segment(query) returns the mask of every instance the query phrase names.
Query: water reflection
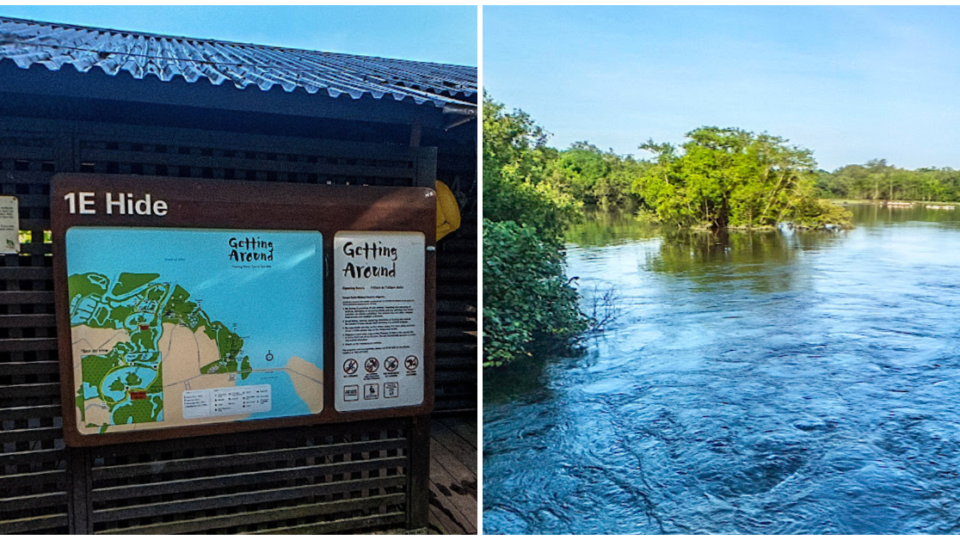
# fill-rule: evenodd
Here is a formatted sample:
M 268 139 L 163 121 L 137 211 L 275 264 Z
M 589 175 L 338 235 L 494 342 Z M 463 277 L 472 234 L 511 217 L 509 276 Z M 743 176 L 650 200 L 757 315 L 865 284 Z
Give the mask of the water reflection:
M 630 224 L 622 222 L 606 237 L 595 230 L 568 247 L 568 270 L 584 286 L 617 285 L 628 311 L 606 334 L 589 340 L 582 356 L 544 360 L 523 373 L 501 373 L 485 380 L 484 433 L 484 528 L 487 533 L 960 533 L 960 354 L 960 233 L 954 212 L 856 207 L 857 229 L 845 234 L 799 233 L 790 238 L 764 233 L 706 236 L 694 234 L 630 235 Z
M 791 264 L 797 256 L 799 234 L 785 236 L 777 232 L 682 232 L 666 233 L 657 252 L 648 256 L 648 267 L 655 272 L 680 274 L 699 285 L 695 290 L 710 292 L 717 286 L 730 282 L 744 280 L 753 290 L 770 292 L 788 290 L 793 286 L 794 274 Z

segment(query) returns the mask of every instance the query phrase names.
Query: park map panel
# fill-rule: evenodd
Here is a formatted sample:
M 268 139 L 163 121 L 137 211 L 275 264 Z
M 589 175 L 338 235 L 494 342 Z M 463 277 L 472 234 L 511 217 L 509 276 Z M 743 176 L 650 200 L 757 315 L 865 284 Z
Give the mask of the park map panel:
M 323 408 L 323 297 L 322 236 L 319 232 L 153 228 L 73 227 L 66 234 L 69 309 L 78 429 L 82 435 L 316 414 Z

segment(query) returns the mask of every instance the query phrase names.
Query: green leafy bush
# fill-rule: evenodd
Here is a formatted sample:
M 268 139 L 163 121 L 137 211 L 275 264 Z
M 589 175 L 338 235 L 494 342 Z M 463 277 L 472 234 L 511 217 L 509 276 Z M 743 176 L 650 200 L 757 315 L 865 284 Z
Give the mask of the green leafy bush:
M 557 151 L 546 146 L 547 134 L 522 111 L 507 112 L 502 105 L 485 96 L 483 112 L 483 161 L 484 345 L 484 366 L 504 365 L 530 355 L 535 344 L 542 347 L 568 343 L 586 328 L 586 321 L 579 308 L 577 294 L 564 275 L 562 247 L 563 235 L 568 225 L 582 217 L 582 202 L 575 199 L 568 184 L 556 172 Z
M 551 243 L 543 241 L 533 227 L 510 221 L 495 222 L 484 219 L 483 226 L 484 340 L 485 366 L 504 365 L 530 354 L 532 345 L 539 340 L 568 340 L 577 336 L 587 328 L 587 319 L 579 310 L 577 293 L 564 277 L 563 256 Z

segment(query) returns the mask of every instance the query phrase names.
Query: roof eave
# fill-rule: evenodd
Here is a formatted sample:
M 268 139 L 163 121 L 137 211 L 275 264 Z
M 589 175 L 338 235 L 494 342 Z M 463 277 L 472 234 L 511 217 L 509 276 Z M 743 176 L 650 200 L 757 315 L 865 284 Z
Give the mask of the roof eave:
M 43 66 L 36 64 L 27 69 L 20 68 L 11 59 L 0 59 L 0 92 L 16 94 L 38 95 L 61 98 L 102 99 L 135 103 L 196 107 L 239 112 L 251 112 L 344 120 L 404 124 L 411 124 L 418 119 L 424 127 L 442 128 L 444 124 L 444 108 L 416 103 L 411 99 L 398 100 L 385 96 L 379 99 L 366 94 L 357 99 L 349 96 L 331 97 L 323 93 L 310 94 L 301 87 L 290 91 L 275 87 L 269 90 L 262 90 L 256 87 L 242 89 L 226 84 L 217 86 L 204 79 L 191 83 L 182 78 L 165 81 L 155 77 L 137 79 L 128 73 L 121 72 L 114 76 L 99 70 L 80 72 L 75 69 L 64 69 L 54 72 Z M 469 104 L 462 105 L 456 104 L 460 114 L 468 114 Z

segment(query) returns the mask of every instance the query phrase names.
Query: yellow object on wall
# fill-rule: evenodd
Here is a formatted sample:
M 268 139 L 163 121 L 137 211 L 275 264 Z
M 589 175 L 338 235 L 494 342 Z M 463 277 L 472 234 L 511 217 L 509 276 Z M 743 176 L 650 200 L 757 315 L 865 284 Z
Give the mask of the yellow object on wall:
M 438 180 L 436 184 L 435 190 L 437 194 L 437 240 L 458 229 L 461 223 L 461 217 L 458 203 L 454 195 L 447 185 Z

